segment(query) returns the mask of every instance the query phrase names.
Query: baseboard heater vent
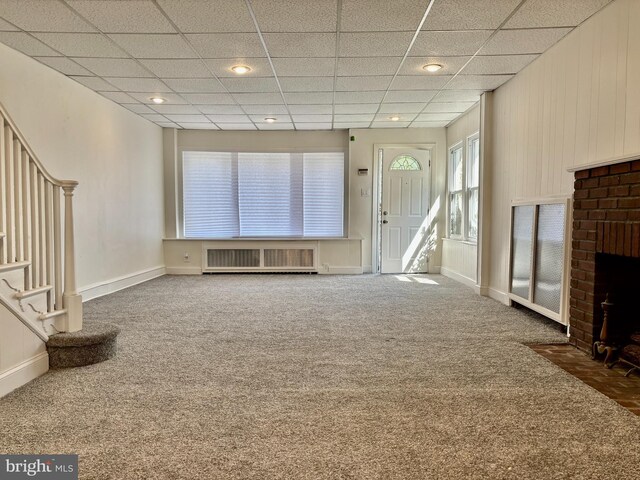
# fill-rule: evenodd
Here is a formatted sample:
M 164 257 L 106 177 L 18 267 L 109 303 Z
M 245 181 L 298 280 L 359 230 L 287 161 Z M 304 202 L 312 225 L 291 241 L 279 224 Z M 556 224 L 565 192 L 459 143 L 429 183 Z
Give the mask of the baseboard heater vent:
M 203 269 L 204 272 L 232 272 L 263 271 L 280 272 L 284 271 L 293 272 L 317 272 L 316 259 L 316 248 L 305 247 L 261 248 L 242 249 L 232 248 L 206 248 L 206 264 Z

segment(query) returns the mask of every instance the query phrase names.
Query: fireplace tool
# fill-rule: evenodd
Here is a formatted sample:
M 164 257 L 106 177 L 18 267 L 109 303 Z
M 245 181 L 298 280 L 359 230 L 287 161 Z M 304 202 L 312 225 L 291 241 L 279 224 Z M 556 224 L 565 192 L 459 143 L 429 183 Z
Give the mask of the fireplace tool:
M 609 330 L 609 316 L 615 304 L 610 302 L 608 292 L 605 301 L 601 303 L 601 305 L 603 312 L 603 322 L 599 341 L 594 342 L 592 349 L 592 359 L 596 359 L 598 355 L 606 352 L 604 363 L 606 368 L 612 368 L 617 362 L 617 354 L 618 348 L 612 340 L 612 336 Z

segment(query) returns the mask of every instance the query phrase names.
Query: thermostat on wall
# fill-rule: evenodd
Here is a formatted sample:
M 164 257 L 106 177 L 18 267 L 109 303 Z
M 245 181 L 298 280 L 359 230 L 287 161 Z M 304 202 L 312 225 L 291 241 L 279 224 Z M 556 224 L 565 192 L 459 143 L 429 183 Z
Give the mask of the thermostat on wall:
M 368 175 L 369 169 L 365 168 L 361 169 L 358 169 L 358 175 L 364 176 Z

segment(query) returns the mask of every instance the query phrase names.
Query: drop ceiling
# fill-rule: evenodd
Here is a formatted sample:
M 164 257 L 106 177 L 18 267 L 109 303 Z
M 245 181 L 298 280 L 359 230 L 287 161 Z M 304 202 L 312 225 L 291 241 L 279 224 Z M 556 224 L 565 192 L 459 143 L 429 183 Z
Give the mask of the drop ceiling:
M 164 128 L 245 130 L 444 127 L 478 102 L 481 93 L 497 88 L 612 0 L 168 0 L 0 0 L 0 42 L 33 58 Z M 233 65 L 248 65 L 252 70 L 241 77 L 230 70 Z M 436 73 L 426 73 L 422 67 L 431 62 L 444 67 Z M 166 103 L 156 106 L 150 98 L 162 96 Z M 266 117 L 277 119 L 267 124 Z

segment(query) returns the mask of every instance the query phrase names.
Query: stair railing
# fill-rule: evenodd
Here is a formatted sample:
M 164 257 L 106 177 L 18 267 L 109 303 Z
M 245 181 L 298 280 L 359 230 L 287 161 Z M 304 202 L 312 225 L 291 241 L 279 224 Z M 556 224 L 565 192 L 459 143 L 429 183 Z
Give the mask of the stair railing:
M 73 205 L 73 194 L 78 182 L 70 180 L 59 180 L 50 175 L 26 142 L 23 136 L 0 103 L 0 271 L 24 267 L 24 285 L 17 298 L 24 298 L 40 293 L 46 293 L 46 311 L 40 312 L 39 319 L 44 320 L 60 316 L 63 321 L 56 323 L 56 329 L 63 331 L 79 331 L 82 327 L 82 298 L 77 292 L 75 262 Z M 64 229 L 62 232 L 62 210 L 61 199 L 64 195 Z

